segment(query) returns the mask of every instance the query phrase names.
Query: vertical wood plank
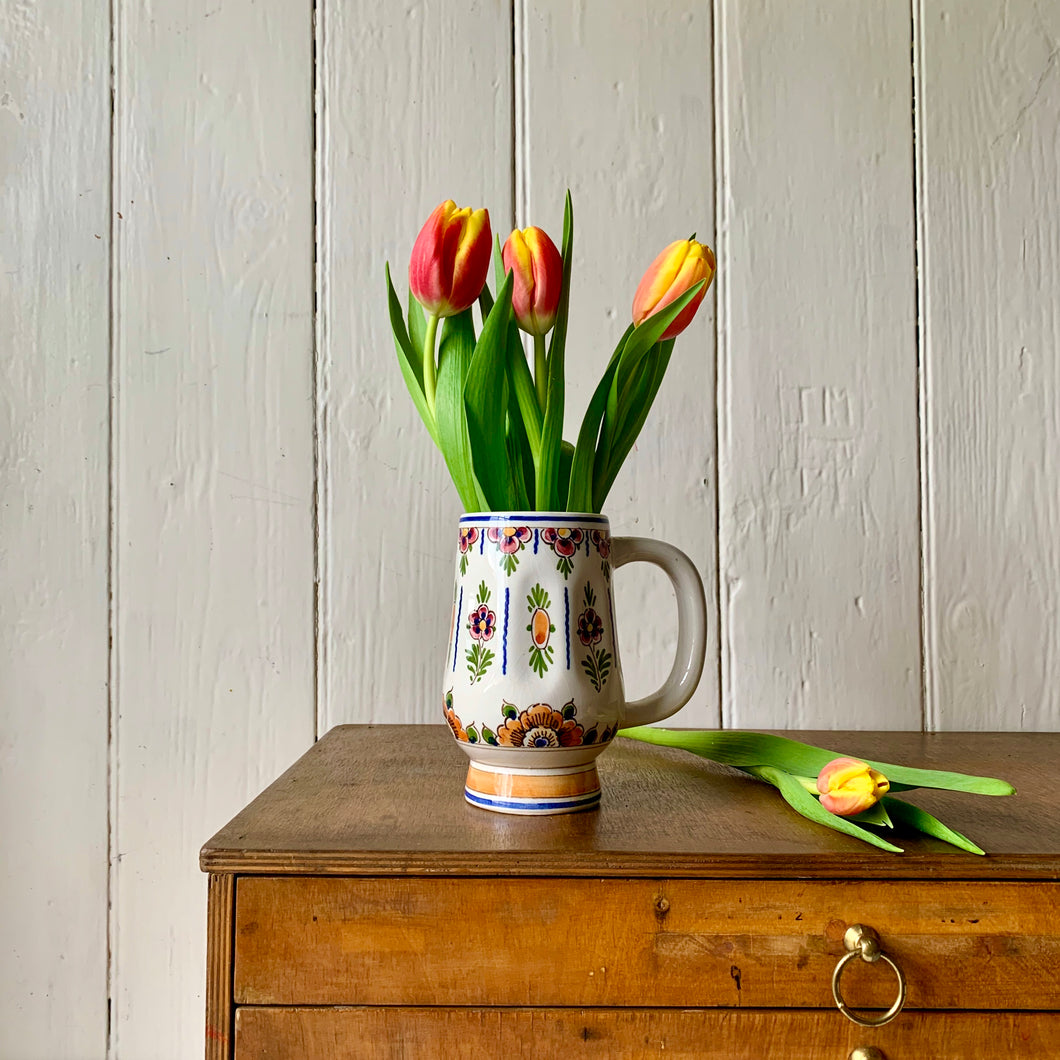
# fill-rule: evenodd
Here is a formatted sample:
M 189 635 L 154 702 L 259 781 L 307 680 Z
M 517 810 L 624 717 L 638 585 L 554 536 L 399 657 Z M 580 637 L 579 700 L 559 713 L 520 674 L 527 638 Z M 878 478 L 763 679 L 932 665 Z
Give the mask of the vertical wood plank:
M 713 139 L 710 9 L 689 0 L 656 5 L 637 2 L 546 4 L 517 2 L 516 46 L 519 105 L 519 226 L 538 224 L 561 242 L 564 190 L 571 188 L 575 219 L 575 248 L 567 355 L 567 404 L 564 436 L 575 442 L 585 407 L 630 316 L 633 294 L 644 270 L 664 246 L 695 231 L 700 240 L 714 246 Z M 709 295 L 692 325 L 678 340 L 666 378 L 650 416 L 605 505 L 614 533 L 662 538 L 685 550 L 699 569 L 707 589 L 710 636 L 707 667 L 698 692 L 674 723 L 686 726 L 717 725 L 717 633 L 715 615 L 716 520 L 713 295 Z M 669 583 L 657 572 L 637 565 L 616 575 L 616 618 L 626 690 L 632 699 L 659 686 L 671 666 L 677 615 Z
M 206 1001 L 205 1014 L 205 1060 L 229 1060 L 232 1054 L 232 973 L 235 900 L 235 876 L 225 873 L 211 873 L 208 878 L 207 923 Z
M 182 0 L 162 5 L 120 4 L 117 114 L 118 166 L 116 209 L 121 211 L 116 334 L 117 519 L 116 582 L 117 768 L 113 954 L 114 1054 L 121 1059 L 202 1055 L 206 882 L 196 868 L 200 842 L 311 743 L 313 736 L 312 324 L 313 210 L 312 12 L 309 3 Z
M 720 535 L 725 641 L 722 648 L 725 719 L 734 726 L 921 728 L 916 320 L 909 10 L 900 4 L 731 3 L 717 0 L 717 19 L 723 65 L 719 100 L 723 193 L 719 331 L 726 337 L 719 359 Z
M 323 53 L 323 176 L 320 202 L 323 338 L 321 430 L 324 434 L 320 651 L 324 659 L 320 732 L 340 722 L 420 722 L 441 720 L 441 675 L 450 620 L 457 519 L 462 509 L 443 462 L 418 417 L 400 375 L 386 311 L 383 263 L 388 260 L 400 298 L 406 298 L 408 257 L 418 230 L 431 210 L 442 200 L 489 209 L 493 230 L 507 232 L 511 198 L 510 16 L 507 4 L 463 0 L 441 4 L 383 5 L 362 1 L 325 4 Z
M 926 0 L 920 4 L 923 145 L 922 162 L 925 297 L 928 505 L 927 595 L 929 723 L 939 729 L 1056 729 L 1060 723 L 1060 498 L 1060 225 L 1060 7 L 1023 0 L 1003 5 Z
M 0 1054 L 25 1060 L 104 1056 L 107 1045 L 107 892 L 108 440 L 109 108 L 109 22 L 106 4 L 74 2 L 61 5 L 6 4 L 0 7 L 0 557 L 0 833 L 4 852 L 0 860 Z

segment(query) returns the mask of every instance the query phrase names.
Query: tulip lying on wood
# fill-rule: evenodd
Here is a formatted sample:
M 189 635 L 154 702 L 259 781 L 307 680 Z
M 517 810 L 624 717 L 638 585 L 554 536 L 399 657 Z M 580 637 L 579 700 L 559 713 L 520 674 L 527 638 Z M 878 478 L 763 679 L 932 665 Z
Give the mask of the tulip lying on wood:
M 976 854 L 985 854 L 981 848 L 925 811 L 889 793 L 931 788 L 992 796 L 1015 795 L 1014 787 L 1000 779 L 847 758 L 830 751 L 773 734 L 720 730 L 670 730 L 647 726 L 620 730 L 619 736 L 681 749 L 721 764 L 732 766 L 775 786 L 792 808 L 806 818 L 890 852 L 903 853 L 902 849 L 863 825 L 892 830 L 895 822 Z M 860 788 L 858 800 L 838 801 L 834 810 L 825 802 L 828 794 L 840 799 Z

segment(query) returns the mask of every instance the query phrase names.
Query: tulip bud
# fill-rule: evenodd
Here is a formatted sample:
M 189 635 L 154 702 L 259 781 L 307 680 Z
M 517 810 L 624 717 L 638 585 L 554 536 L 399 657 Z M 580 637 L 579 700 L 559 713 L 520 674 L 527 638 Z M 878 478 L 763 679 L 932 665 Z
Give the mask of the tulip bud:
M 563 265 L 561 255 L 548 235 L 539 227 L 529 227 L 521 231 L 514 229 L 503 247 L 502 258 L 504 270 L 513 272 L 512 310 L 519 328 L 525 332 L 537 336 L 545 335 L 554 325 L 558 310 L 562 281 Z
M 428 315 L 440 317 L 453 316 L 467 309 L 478 297 L 485 283 L 491 252 L 491 234 L 487 210 L 458 209 L 452 200 L 446 200 L 433 211 L 421 230 L 414 244 L 409 267 L 409 282 L 412 293 Z
M 839 816 L 853 816 L 871 808 L 889 789 L 889 781 L 884 775 L 861 761 L 846 757 L 840 757 L 830 762 L 821 770 L 816 783 L 817 790 L 820 794 L 820 803 L 827 810 Z
M 693 318 L 715 273 L 715 257 L 709 246 L 690 240 L 677 240 L 661 252 L 643 276 L 633 299 L 633 324 L 638 325 L 682 295 L 702 279 L 707 281 L 704 286 L 661 336 L 662 340 L 674 338 L 686 328 Z

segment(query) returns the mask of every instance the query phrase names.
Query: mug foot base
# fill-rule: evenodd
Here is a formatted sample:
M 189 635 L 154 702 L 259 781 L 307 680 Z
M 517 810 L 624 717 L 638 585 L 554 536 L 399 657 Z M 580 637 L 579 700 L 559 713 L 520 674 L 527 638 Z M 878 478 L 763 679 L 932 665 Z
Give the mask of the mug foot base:
M 465 788 L 465 798 L 471 805 L 496 812 L 519 815 L 546 815 L 579 812 L 597 807 L 601 796 L 600 785 L 595 762 L 573 767 L 545 768 L 524 768 L 487 765 L 472 762 L 469 766 Z

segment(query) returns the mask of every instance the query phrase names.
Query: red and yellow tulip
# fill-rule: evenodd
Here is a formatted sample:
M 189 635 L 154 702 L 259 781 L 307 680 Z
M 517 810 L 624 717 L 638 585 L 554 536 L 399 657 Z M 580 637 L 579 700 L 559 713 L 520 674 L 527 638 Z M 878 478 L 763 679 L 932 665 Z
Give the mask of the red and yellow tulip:
M 854 816 L 872 807 L 889 791 L 890 783 L 884 775 L 860 760 L 841 756 L 829 762 L 819 773 L 816 784 L 822 807 L 839 816 Z
M 543 336 L 553 327 L 558 312 L 562 283 L 563 265 L 561 255 L 550 237 L 540 228 L 532 226 L 522 230 L 514 230 L 504 245 L 502 255 L 504 271 L 513 273 L 512 309 L 519 328 L 530 335 Z
M 545 412 L 547 389 L 547 362 L 544 336 L 556 323 L 563 282 L 563 264 L 561 255 L 550 237 L 540 228 L 532 226 L 511 233 L 502 250 L 502 261 L 505 272 L 512 275 L 512 311 L 518 327 L 534 338 L 534 372 L 536 393 L 541 414 Z
M 487 209 L 457 208 L 453 200 L 446 200 L 431 213 L 415 241 L 409 265 L 409 284 L 413 295 L 429 316 L 445 318 L 463 312 L 476 301 L 485 283 L 490 260 L 492 239 Z
M 661 340 L 673 339 L 686 328 L 693 318 L 715 273 L 715 258 L 711 248 L 692 239 L 674 241 L 660 253 L 645 273 L 635 293 L 632 310 L 633 322 L 636 326 L 668 305 L 702 280 L 707 280 L 704 286 L 663 333 Z

